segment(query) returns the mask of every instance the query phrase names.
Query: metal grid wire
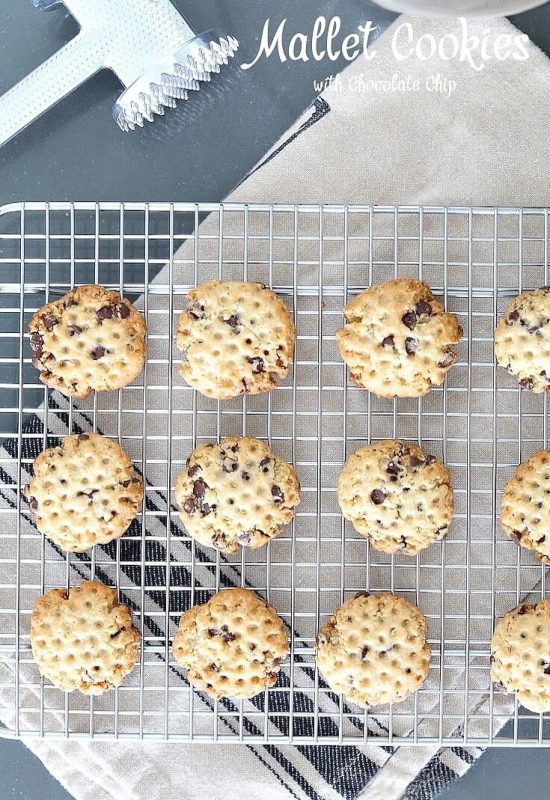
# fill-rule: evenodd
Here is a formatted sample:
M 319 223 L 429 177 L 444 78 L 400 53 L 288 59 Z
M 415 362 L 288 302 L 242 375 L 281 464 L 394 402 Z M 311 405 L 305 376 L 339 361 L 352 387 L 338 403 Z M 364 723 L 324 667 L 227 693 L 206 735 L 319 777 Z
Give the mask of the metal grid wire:
M 548 442 L 547 397 L 520 391 L 515 381 L 494 363 L 493 329 L 508 300 L 518 292 L 548 283 L 548 209 L 385 208 L 381 207 L 157 204 L 31 203 L 6 207 L 0 212 L 0 259 L 3 281 L 0 303 L 0 433 L 3 438 L 0 531 L 0 708 L 8 726 L 1 734 L 232 741 L 394 743 L 550 744 L 550 716 L 530 714 L 490 686 L 489 644 L 495 620 L 525 597 L 546 597 L 545 568 L 504 536 L 497 521 L 501 490 L 516 464 Z M 297 332 L 295 364 L 287 379 L 271 394 L 218 403 L 193 392 L 179 377 L 174 328 L 189 288 L 212 277 L 262 281 L 281 296 L 294 316 Z M 444 384 L 421 399 L 381 400 L 349 383 L 334 340 L 346 299 L 367 286 L 395 276 L 417 276 L 427 281 L 465 329 L 457 359 Z M 173 500 L 174 478 L 194 445 L 231 433 L 260 436 L 298 469 L 303 497 L 293 524 L 266 548 L 227 557 L 193 543 L 181 528 Z M 121 540 L 83 555 L 62 555 L 36 532 L 21 493 L 35 452 L 84 427 L 118 439 L 146 478 L 146 496 L 140 516 Z M 142 309 L 148 324 L 149 355 L 146 370 L 134 385 L 73 404 L 39 384 L 24 330 L 33 311 L 75 285 L 94 281 L 121 291 Z M 330 692 L 314 667 L 314 639 L 317 629 L 344 598 L 364 588 L 394 592 L 416 603 L 428 618 L 432 655 L 428 682 L 414 697 L 393 707 L 363 711 Z M 362 444 L 391 436 L 417 442 L 450 466 L 457 510 L 448 538 L 413 557 L 377 553 L 343 521 L 336 500 L 336 480 L 344 459 Z M 189 689 L 172 657 L 170 643 L 182 610 L 227 585 L 246 585 L 268 598 L 288 626 L 292 645 L 276 686 L 251 701 L 213 701 Z M 143 641 L 138 664 L 121 688 L 97 699 L 64 694 L 40 678 L 30 653 L 29 622 L 33 601 L 45 590 L 93 577 L 116 586 L 122 599 L 131 605 Z

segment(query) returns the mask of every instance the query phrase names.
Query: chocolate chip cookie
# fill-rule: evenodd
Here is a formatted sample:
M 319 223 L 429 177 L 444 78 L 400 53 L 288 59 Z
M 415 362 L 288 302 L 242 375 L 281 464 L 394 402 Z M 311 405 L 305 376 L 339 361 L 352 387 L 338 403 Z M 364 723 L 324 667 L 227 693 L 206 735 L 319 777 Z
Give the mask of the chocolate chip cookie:
M 499 689 L 515 692 L 519 703 L 535 713 L 550 711 L 550 599 L 544 599 L 533 605 L 524 603 L 509 611 L 496 624 L 491 643 L 491 677 Z
M 290 522 L 294 515 L 294 509 L 300 501 L 299 484 L 295 471 L 288 463 L 276 456 L 264 442 L 250 437 L 229 436 L 221 440 L 219 444 L 202 444 L 193 451 L 176 480 L 175 495 L 180 508 L 181 519 L 191 536 L 205 546 L 214 547 L 225 553 L 235 553 L 241 545 L 257 549 L 281 533 L 282 526 Z
M 495 334 L 495 351 L 498 364 L 517 378 L 521 387 L 536 393 L 542 393 L 550 390 L 550 285 L 536 290 L 522 293 L 513 299 L 507 307 L 503 318 L 499 321 Z
M 344 307 L 345 327 L 336 332 L 337 343 L 342 357 L 349 367 L 351 381 L 383 398 L 404 397 L 418 397 L 424 395 L 434 386 L 440 385 L 457 357 L 451 348 L 461 340 L 462 330 L 455 316 L 445 312 L 425 283 L 411 279 L 395 279 L 369 288 L 355 297 Z
M 205 692 L 214 699 L 223 697 L 250 698 L 267 688 L 275 684 L 282 660 L 286 657 L 288 650 L 288 638 L 281 620 L 273 608 L 257 595 L 245 589 L 223 589 L 211 598 L 206 604 L 194 606 L 182 615 L 173 644 L 173 650 L 176 661 L 188 672 L 187 677 L 192 686 Z
M 501 506 L 501 524 L 508 535 L 521 546 L 533 551 L 534 555 L 546 563 L 550 563 L 550 450 L 540 450 L 532 455 L 528 460 L 517 467 L 513 475 L 505 484 Z
M 352 523 L 355 530 L 369 540 L 374 549 L 389 553 L 415 554 L 446 535 L 453 516 L 453 496 L 448 469 L 432 455 L 427 455 L 416 445 L 396 440 L 384 440 L 360 448 L 348 458 L 339 476 L 337 488 L 337 498 L 344 517 Z
M 143 498 L 143 484 L 131 461 L 116 442 L 93 432 L 64 437 L 60 446 L 48 449 L 40 453 L 33 463 L 33 478 L 23 491 L 34 514 L 38 530 L 54 542 L 64 551 L 83 552 L 98 544 L 105 544 L 123 535 L 138 512 Z
M 71 290 L 59 300 L 47 304 L 34 314 L 29 324 L 30 342 L 33 353 L 33 364 L 40 372 L 40 381 L 66 395 L 78 399 L 86 398 L 92 391 L 108 391 L 118 389 L 132 382 L 142 372 L 146 353 L 144 320 L 131 303 L 116 293 L 95 285 L 85 285 Z
M 332 690 L 343 694 L 349 701 L 364 707 L 401 702 L 421 687 L 429 671 L 430 650 L 426 640 L 427 624 L 424 615 L 407 600 L 387 593 L 373 595 L 363 592 L 349 599 L 332 614 L 317 636 L 317 666 Z
M 291 316 L 283 302 L 271 291 L 259 283 L 225 282 L 214 280 L 198 286 L 189 292 L 187 309 L 180 315 L 177 333 L 177 347 L 184 352 L 180 373 L 189 385 L 208 397 L 223 400 L 246 394 L 252 395 L 273 390 L 278 379 L 286 377 L 293 355 L 295 332 Z
M 138 655 L 140 636 L 133 624 L 130 609 L 126 606 L 118 603 L 116 591 L 98 582 L 84 581 L 79 587 L 71 588 L 68 594 L 60 589 L 53 589 L 47 592 L 36 601 L 31 618 L 30 640 L 34 659 L 42 675 L 63 691 L 70 692 L 77 690 L 88 695 L 98 695 L 120 685 L 127 674 L 132 670 Z

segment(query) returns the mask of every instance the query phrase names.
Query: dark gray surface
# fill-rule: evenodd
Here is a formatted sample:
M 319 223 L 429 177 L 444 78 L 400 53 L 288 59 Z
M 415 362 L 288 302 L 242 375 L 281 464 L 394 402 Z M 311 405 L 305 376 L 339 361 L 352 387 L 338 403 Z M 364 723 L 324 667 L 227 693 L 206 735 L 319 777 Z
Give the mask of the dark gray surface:
M 0 151 L 0 203 L 22 200 L 221 200 L 244 176 L 314 98 L 313 82 L 336 70 L 323 63 L 282 64 L 272 57 L 245 74 L 235 67 L 168 118 L 135 135 L 120 135 L 111 119 L 111 106 L 120 91 L 116 78 L 107 72 L 98 76 Z M 237 62 L 250 61 L 256 51 L 257 37 L 267 16 L 277 21 L 287 17 L 290 31 L 309 30 L 318 14 L 339 14 L 349 31 L 366 19 L 374 19 L 383 29 L 393 17 L 365 0 L 204 0 L 195 3 L 174 1 L 198 31 L 215 26 L 237 35 L 242 45 Z M 7 89 L 76 33 L 75 22 L 58 11 L 43 16 L 32 10 L 30 0 L 0 0 L 0 93 Z M 550 752 L 537 750 L 493 748 L 470 771 L 465 778 L 441 796 L 446 800 L 544 798 L 550 795 Z M 69 797 L 23 744 L 0 739 L 0 800 L 64 800 Z M 512 19 L 550 54 L 550 4 L 538 10 Z

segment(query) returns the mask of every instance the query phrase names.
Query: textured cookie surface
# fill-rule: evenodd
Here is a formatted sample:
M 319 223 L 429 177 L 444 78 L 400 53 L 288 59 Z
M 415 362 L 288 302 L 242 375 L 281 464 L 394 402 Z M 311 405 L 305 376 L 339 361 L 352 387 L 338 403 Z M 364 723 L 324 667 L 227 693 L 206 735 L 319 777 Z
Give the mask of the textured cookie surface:
M 210 398 L 227 399 L 243 394 L 255 394 L 272 390 L 278 380 L 286 377 L 293 354 L 295 333 L 291 317 L 283 302 L 270 290 L 256 283 L 208 281 L 189 292 L 187 309 L 180 316 L 177 334 L 177 346 L 183 353 L 183 363 L 179 372 L 191 386 Z
M 516 693 L 519 704 L 536 713 L 550 711 L 550 600 L 546 599 L 534 604 L 522 604 L 504 615 L 496 624 L 491 643 L 491 678 L 499 687 Z
M 543 287 L 536 290 L 523 293 L 514 298 L 507 307 L 504 315 L 499 322 L 495 334 L 495 351 L 498 363 L 517 378 L 522 388 L 528 389 L 536 393 L 541 393 L 550 389 L 550 287 Z
M 431 455 L 427 455 L 416 445 L 394 440 L 384 440 L 359 449 L 348 458 L 338 479 L 337 496 L 344 517 L 350 521 L 357 532 L 369 539 L 373 548 L 389 553 L 399 552 L 413 556 L 434 541 L 445 537 L 453 515 L 453 497 L 448 469 Z
M 142 370 L 145 358 L 145 324 L 143 318 L 131 303 L 116 293 L 95 285 L 85 285 L 72 290 L 58 300 L 48 304 L 35 313 L 29 324 L 30 341 L 33 352 L 33 363 L 40 372 L 40 381 L 68 396 L 84 399 L 92 391 L 107 391 L 120 388 L 132 382 Z
M 245 589 L 224 589 L 212 597 L 206 604 L 194 606 L 182 615 L 173 644 L 173 652 L 178 663 L 188 671 L 188 680 L 196 688 L 202 690 L 215 699 L 222 697 L 249 698 L 275 684 L 282 660 L 286 657 L 288 650 L 288 639 L 282 622 L 273 608 L 256 595 Z
M 518 466 L 504 488 L 501 507 L 501 523 L 506 533 L 521 546 L 531 550 L 543 561 L 550 564 L 550 450 L 540 450 L 532 455 L 529 459 Z
M 444 310 L 425 283 L 410 279 L 397 279 L 370 287 L 354 298 L 344 309 L 345 327 L 335 332 L 341 356 L 349 367 L 351 380 L 382 398 L 423 396 L 435 385 L 440 385 L 457 356 L 450 347 L 461 340 L 462 331 L 456 318 Z
M 195 449 L 178 475 L 175 490 L 181 518 L 190 535 L 204 545 L 217 548 L 226 553 L 234 553 L 240 545 L 255 548 L 260 547 L 279 534 L 283 525 L 289 523 L 293 517 L 295 507 L 299 502 L 299 483 L 294 469 L 272 452 L 268 445 L 254 438 L 233 436 L 222 439 L 218 445 L 204 444 Z
M 370 595 L 365 592 L 349 599 L 332 614 L 317 636 L 317 666 L 331 689 L 342 694 L 349 700 L 361 706 L 373 706 L 402 701 L 420 688 L 429 671 L 430 650 L 426 642 L 427 623 L 424 616 L 416 607 L 404 599 L 385 593 Z
M 83 694 L 102 694 L 112 687 L 119 686 L 135 664 L 138 653 L 140 638 L 139 632 L 133 627 L 131 613 L 128 607 L 118 603 L 116 591 L 98 582 L 86 581 L 78 587 L 70 589 L 69 594 L 58 588 L 47 592 L 36 601 L 31 618 L 31 645 L 34 659 L 41 673 L 60 689 L 66 691 L 80 690 Z
M 121 536 L 135 517 L 141 505 L 143 493 L 142 479 L 135 472 L 133 463 L 116 442 L 97 434 L 84 433 L 65 437 L 59 447 L 50 448 L 40 453 L 33 463 L 33 478 L 25 490 L 25 495 L 36 520 L 37 529 L 66 551 L 84 552 L 96 544 L 104 544 Z

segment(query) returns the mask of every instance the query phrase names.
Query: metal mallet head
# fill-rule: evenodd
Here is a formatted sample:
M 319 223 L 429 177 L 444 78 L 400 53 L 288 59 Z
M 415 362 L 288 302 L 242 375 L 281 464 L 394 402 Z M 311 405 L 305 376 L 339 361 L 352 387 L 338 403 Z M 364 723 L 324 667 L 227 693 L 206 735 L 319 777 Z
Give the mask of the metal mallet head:
M 32 0 L 36 9 L 47 10 L 64 5 L 80 24 L 80 33 L 49 59 L 0 98 L 0 146 L 101 69 L 108 68 L 116 74 L 125 88 L 113 108 L 113 115 L 122 131 L 132 130 L 164 112 L 165 108 L 175 107 L 178 100 L 184 100 L 230 60 L 238 48 L 238 40 L 214 30 L 197 35 L 169 0 L 58 0 Z

